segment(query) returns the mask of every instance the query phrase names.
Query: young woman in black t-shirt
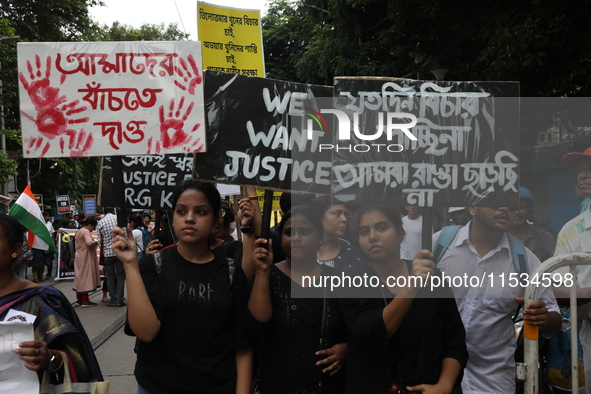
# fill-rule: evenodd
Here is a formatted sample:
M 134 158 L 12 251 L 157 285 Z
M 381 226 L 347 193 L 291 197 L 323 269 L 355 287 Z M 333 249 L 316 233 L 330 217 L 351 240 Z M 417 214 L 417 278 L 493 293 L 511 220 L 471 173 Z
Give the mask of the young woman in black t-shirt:
M 430 259 L 433 255 L 427 250 L 420 250 L 412 262 L 400 258 L 400 245 L 405 235 L 400 216 L 394 207 L 365 207 L 358 215 L 358 232 L 360 248 L 367 257 L 370 264 L 351 269 L 346 273 L 352 277 L 367 277 L 372 286 L 352 288 L 348 298 L 342 298 L 341 303 L 351 335 L 348 339 L 349 350 L 346 394 L 368 393 L 377 394 L 416 392 L 427 394 L 447 394 L 459 390 L 462 373 L 468 357 L 465 340 L 465 331 L 450 287 L 438 287 L 431 291 L 427 285 L 420 287 L 421 279 L 427 283 L 429 277 L 441 274 Z
M 128 291 L 128 326 L 139 339 L 135 375 L 138 382 L 138 393 L 164 394 L 177 393 L 245 394 L 249 392 L 252 373 L 252 354 L 249 341 L 243 329 L 243 319 L 248 297 L 248 284 L 240 266 L 212 252 L 208 243 L 212 230 L 219 217 L 220 195 L 213 184 L 188 179 L 177 188 L 172 199 L 174 208 L 173 225 L 179 244 L 165 248 L 158 254 L 147 254 L 138 264 L 136 247 L 132 237 L 126 238 L 122 229 L 114 228 L 113 249 L 124 264 Z
M 259 391 L 263 394 L 288 394 L 321 392 L 318 385 L 322 385 L 322 394 L 342 394 L 344 387 L 344 375 L 342 369 L 347 352 L 345 323 L 339 308 L 338 300 L 330 297 L 324 289 L 316 287 L 304 287 L 304 276 L 316 277 L 337 274 L 335 269 L 317 264 L 316 253 L 322 237 L 322 225 L 316 212 L 307 207 L 298 206 L 286 213 L 278 227 L 282 243 L 287 259 L 274 265 L 271 248 L 265 248 L 269 241 L 262 239 L 257 240 L 254 255 L 256 274 L 248 306 L 251 315 L 249 322 L 253 330 L 262 337 L 261 360 L 258 377 Z M 308 298 L 292 298 L 292 291 L 297 291 L 299 296 Z M 319 344 L 321 337 L 326 341 L 321 351 Z

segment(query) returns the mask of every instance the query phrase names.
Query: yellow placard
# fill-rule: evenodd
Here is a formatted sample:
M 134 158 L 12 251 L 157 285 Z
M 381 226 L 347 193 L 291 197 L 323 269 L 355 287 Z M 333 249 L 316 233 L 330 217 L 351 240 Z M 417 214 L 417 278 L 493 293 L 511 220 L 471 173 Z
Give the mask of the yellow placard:
M 197 12 L 199 40 L 202 46 L 202 66 L 204 70 L 212 70 L 245 75 L 263 77 L 265 76 L 260 11 L 222 7 L 202 2 L 198 2 Z
M 272 210 L 275 211 L 280 211 L 281 209 L 280 205 L 279 203 L 282 192 L 275 191 L 273 194 Z M 257 187 L 256 192 L 258 198 L 258 202 L 261 210 L 263 210 L 265 189 L 258 189 Z

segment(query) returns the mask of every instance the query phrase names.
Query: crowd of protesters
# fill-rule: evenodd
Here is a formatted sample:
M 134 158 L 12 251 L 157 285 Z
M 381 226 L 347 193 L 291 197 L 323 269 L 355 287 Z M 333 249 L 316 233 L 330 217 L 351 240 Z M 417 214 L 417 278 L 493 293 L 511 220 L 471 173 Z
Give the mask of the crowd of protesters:
M 172 195 L 173 211 L 156 219 L 149 213 L 131 215 L 127 229 L 118 227 L 115 209 L 106 208 L 104 218 L 65 217 L 58 223 L 47 222 L 48 229 L 77 228 L 74 289 L 80 306 L 94 306 L 87 295 L 100 287 L 96 248 L 100 246 L 108 291 L 103 300 L 110 307 L 127 307 L 126 333 L 138 337 L 135 373 L 139 393 L 260 393 L 264 394 L 327 393 L 511 393 L 517 391 L 515 357 L 517 345 L 514 318 L 518 315 L 547 339 L 562 329 L 560 305 L 568 298 L 566 286 L 546 287 L 540 290 L 539 299 L 523 306 L 523 285 L 495 287 L 493 280 L 535 271 L 545 260 L 556 254 L 591 250 L 591 212 L 584 200 L 582 213 L 563 227 L 556 243 L 552 235 L 534 223 L 535 197 L 530 190 L 521 186 L 519 207 L 451 207 L 446 210 L 448 223 L 433 222 L 433 252 L 421 246 L 421 235 L 424 231 L 420 208 L 348 205 L 333 202 L 330 197 L 282 193 L 280 222 L 272 228 L 268 239 L 259 238 L 263 225 L 257 198 L 250 188 L 234 206 L 222 200 L 214 184 L 186 179 Z M 591 149 L 563 157 L 563 164 L 578 168 L 577 196 L 586 201 L 591 195 Z M 0 216 L 0 242 L 7 245 L 2 260 L 16 278 L 14 267 L 23 245 L 19 237 L 9 237 Z M 40 282 L 49 257 L 33 249 L 33 282 Z M 325 278 L 371 278 L 362 286 L 328 286 Z M 590 266 L 579 267 L 581 301 L 588 301 Z M 591 348 L 591 330 L 585 312 L 581 340 L 584 348 Z M 479 286 L 441 279 L 466 277 L 483 279 Z M 37 341 L 25 345 L 51 355 L 50 345 Z M 587 385 L 591 384 L 591 349 L 584 362 Z M 96 229 L 98 241 L 89 235 Z M 45 354 L 39 365 L 46 366 Z M 27 284 L 19 279 L 19 289 Z

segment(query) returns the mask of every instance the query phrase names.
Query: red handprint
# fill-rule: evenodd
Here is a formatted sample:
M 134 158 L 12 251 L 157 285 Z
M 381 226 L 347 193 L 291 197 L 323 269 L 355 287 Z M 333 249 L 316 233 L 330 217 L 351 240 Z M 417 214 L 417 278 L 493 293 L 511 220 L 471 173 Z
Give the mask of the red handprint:
M 59 139 L 60 152 L 70 157 L 78 157 L 85 156 L 88 151 L 92 146 L 94 142 L 94 138 L 91 133 L 86 133 L 83 129 L 79 132 L 68 130 L 65 136 L 61 136 Z M 25 151 L 27 156 L 30 155 L 41 158 L 45 156 L 51 145 L 49 141 L 43 137 L 30 137 L 24 140 Z
M 45 137 L 50 140 L 60 136 L 60 147 L 63 154 L 65 147 L 65 139 L 61 136 L 68 135 L 70 139 L 68 145 L 72 150 L 72 137 L 79 134 L 76 130 L 69 129 L 70 125 L 87 122 L 89 117 L 70 118 L 88 109 L 86 106 L 80 106 L 80 101 L 76 100 L 68 103 L 65 96 L 60 96 L 59 88 L 51 86 L 51 56 L 46 57 L 45 72 L 42 71 L 42 65 L 40 57 L 35 55 L 35 70 L 30 61 L 26 61 L 29 75 L 29 81 L 23 72 L 19 72 L 19 79 L 29 96 L 37 112 L 37 116 L 35 117 L 23 111 L 20 113 L 25 117 L 35 123 L 40 133 Z M 45 155 L 50 147 L 50 143 L 43 144 L 46 140 L 42 137 L 29 139 L 29 152 L 36 151 L 42 147 L 41 154 Z M 66 75 L 61 75 L 60 84 L 64 82 Z M 88 144 L 83 144 L 83 146 L 92 146 L 92 141 Z
M 27 68 L 31 82 L 28 82 L 23 72 L 19 72 L 19 79 L 26 90 L 33 104 L 38 111 L 48 106 L 58 104 L 65 101 L 65 96 L 59 97 L 59 88 L 57 88 L 50 86 L 51 62 L 51 58 L 49 55 L 46 60 L 46 68 L 45 73 L 42 72 L 41 67 L 41 60 L 39 56 L 35 54 L 35 63 L 36 69 L 34 70 L 30 61 L 27 61 Z M 65 80 L 65 75 L 61 75 L 60 84 Z
M 200 138 L 196 138 L 194 142 L 186 145 L 182 147 L 183 150 L 187 152 L 191 152 L 196 153 L 202 151 L 204 148 L 204 144 L 202 143 Z
M 49 139 L 53 139 L 57 136 L 72 132 L 74 131 L 68 129 L 69 125 L 80 123 L 84 123 L 88 121 L 88 117 L 73 119 L 68 119 L 68 116 L 74 115 L 84 111 L 88 108 L 79 106 L 80 101 L 76 100 L 67 104 L 59 105 L 65 101 L 65 96 L 58 102 L 56 102 L 54 106 L 48 106 L 39 110 L 36 118 L 35 118 L 21 110 L 22 115 L 34 122 L 41 133 Z
M 94 142 L 94 136 L 90 133 L 86 133 L 82 128 L 79 133 L 68 129 L 67 133 L 69 137 L 68 150 L 70 151 L 69 156 L 72 157 L 78 157 L 85 156 L 88 151 L 92 146 Z M 60 148 L 64 154 L 65 144 L 62 137 L 60 140 Z
M 25 139 L 24 143 L 25 151 L 26 155 L 28 156 L 34 153 L 33 155 L 41 158 L 45 156 L 50 147 L 50 143 L 42 137 L 32 138 L 34 137 L 30 137 Z
M 148 154 L 154 153 L 159 154 L 162 149 L 168 149 L 181 146 L 183 150 L 190 152 L 198 152 L 203 149 L 203 145 L 199 139 L 189 134 L 194 132 L 200 127 L 199 123 L 195 124 L 188 134 L 184 131 L 185 123 L 189 116 L 194 106 L 194 102 L 191 102 L 182 116 L 181 115 L 185 102 L 185 98 L 181 97 L 178 107 L 175 112 L 175 98 L 171 100 L 168 113 L 165 118 L 164 106 L 160 106 L 159 110 L 160 130 L 160 140 L 154 142 L 151 137 L 148 141 Z
M 181 65 L 182 69 L 177 66 L 174 68 L 177 75 L 183 79 L 182 83 L 181 81 L 174 80 L 174 84 L 183 90 L 187 91 L 194 96 L 197 85 L 201 84 L 202 78 L 199 73 L 199 69 L 196 62 L 192 55 L 189 55 L 187 59 L 190 65 L 190 70 L 186 61 L 181 57 L 179 61 Z

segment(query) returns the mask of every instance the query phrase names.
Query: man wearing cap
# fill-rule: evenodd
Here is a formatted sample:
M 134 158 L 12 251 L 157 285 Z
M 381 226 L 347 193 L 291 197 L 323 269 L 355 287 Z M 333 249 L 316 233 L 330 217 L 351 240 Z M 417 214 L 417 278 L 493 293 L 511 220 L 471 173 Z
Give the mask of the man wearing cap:
M 578 315 L 584 320 L 579 336 L 583 351 L 583 359 L 587 392 L 591 394 L 591 265 L 577 266 L 578 285 L 577 292 Z M 585 211 L 566 223 L 558 235 L 555 255 L 578 252 L 591 252 L 591 208 L 588 207 Z M 561 164 L 576 168 L 577 172 L 577 187 L 582 195 L 591 196 L 591 146 L 582 153 L 578 152 L 566 154 L 561 160 Z M 560 303 L 568 305 L 570 288 L 564 286 L 554 288 L 555 294 Z M 556 271 L 565 274 L 569 272 L 567 266 Z
M 467 224 L 468 220 L 466 216 L 465 209 L 464 207 L 452 207 L 448 208 L 448 214 L 450 214 L 454 225 L 459 225 L 463 226 Z
M 547 231 L 535 225 L 528 223 L 528 219 L 533 215 L 535 208 L 535 200 L 531 191 L 524 187 L 520 187 L 520 202 L 513 221 L 508 233 L 521 241 L 529 249 L 543 262 L 554 255 L 556 242 L 551 234 Z

